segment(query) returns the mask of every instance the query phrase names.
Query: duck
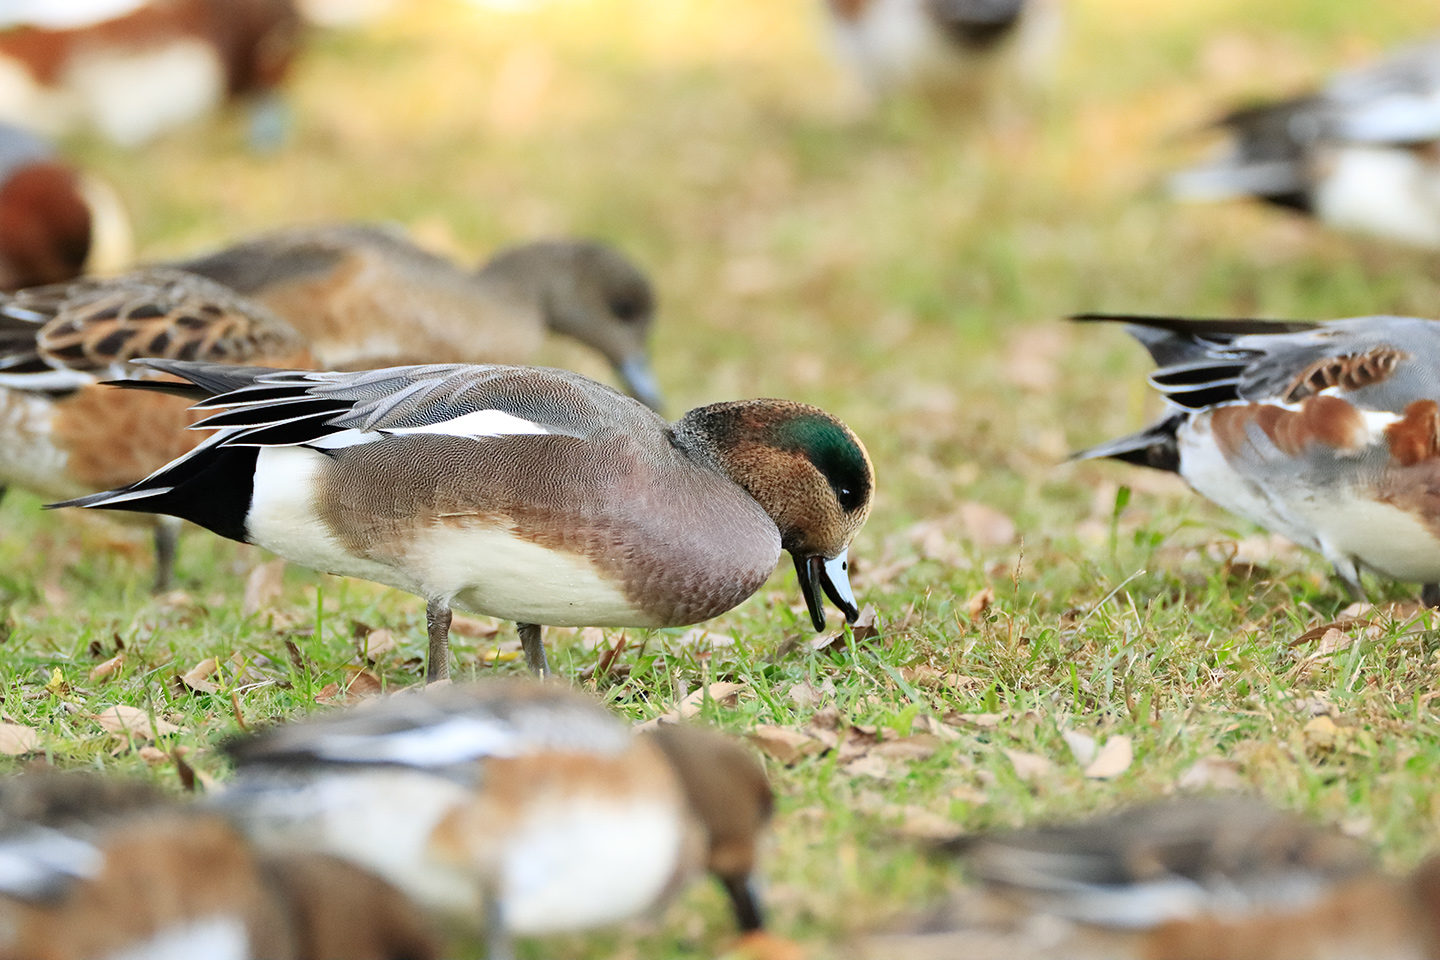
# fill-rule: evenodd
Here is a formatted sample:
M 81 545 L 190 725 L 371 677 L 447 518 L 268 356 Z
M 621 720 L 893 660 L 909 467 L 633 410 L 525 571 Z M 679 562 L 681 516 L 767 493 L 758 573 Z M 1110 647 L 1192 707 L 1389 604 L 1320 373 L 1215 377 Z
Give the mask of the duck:
M 323 854 L 261 851 L 224 816 L 168 797 L 149 786 L 98 774 L 26 772 L 0 782 L 0 960 L 112 960 L 190 956 L 255 960 L 440 960 L 442 940 L 436 931 L 393 886 L 347 861 Z
M 0 121 L 0 292 L 11 292 L 21 288 L 70 280 L 89 270 L 116 268 L 129 256 L 129 225 L 114 189 L 61 157 L 51 143 L 23 128 Z
M 263 849 L 314 850 L 345 859 L 382 876 L 437 918 L 466 930 L 483 932 L 492 960 L 513 956 L 512 938 L 594 928 L 657 909 L 703 869 L 722 882 L 742 932 L 759 931 L 765 920 L 753 880 L 759 842 L 773 811 L 773 795 L 756 755 L 731 738 L 707 727 L 668 723 L 638 734 L 596 700 L 555 682 L 499 678 L 486 681 L 405 689 L 351 708 L 275 725 L 230 741 L 225 747 L 236 773 L 215 801 Z
M 263 369 L 151 358 L 133 362 L 186 383 L 136 379 L 127 387 L 181 394 L 210 414 L 195 427 L 215 431 L 194 449 L 137 483 L 53 505 L 172 515 L 320 571 L 385 583 L 425 598 L 428 636 L 427 680 L 446 679 L 452 605 L 517 622 L 527 665 L 540 676 L 549 672 L 540 625 L 657 627 L 692 624 L 721 614 L 751 596 L 772 574 L 783 549 L 791 554 L 814 627 L 824 629 L 823 593 L 853 622 L 859 615 L 848 577 L 848 548 L 869 513 L 875 475 L 863 444 L 844 423 L 817 407 L 775 398 L 724 402 L 696 408 L 671 424 L 637 401 L 571 371 L 522 366 L 435 364 L 346 372 Z
M 1035 85 L 1043 76 L 1058 43 L 1060 20 L 1058 5 L 1052 0 L 824 0 L 824 7 L 840 60 L 853 72 L 873 102 L 877 103 L 909 94 L 928 95 L 940 102 L 963 103 L 994 98 L 1001 88 L 1018 81 L 1023 85 Z
M 413 243 L 398 227 L 364 223 L 332 223 L 276 229 L 167 266 L 205 276 L 274 311 L 301 332 L 325 365 L 343 370 L 438 362 L 527 363 L 537 352 L 547 331 L 573 338 L 604 356 L 633 396 L 657 410 L 663 404 L 648 359 L 647 343 L 657 301 L 650 281 L 632 261 L 608 245 L 586 240 L 547 240 L 504 248 L 478 270 L 470 271 Z
M 1422 583 L 1421 598 L 1430 606 L 1440 605 L 1440 506 L 1434 499 L 1432 478 L 1440 467 L 1440 405 L 1430 357 L 1440 350 L 1440 324 L 1419 317 L 1371 316 L 1323 322 L 1085 314 L 1074 318 L 1083 322 L 1119 322 L 1147 348 L 1158 367 L 1148 380 L 1166 399 L 1164 416 L 1144 430 L 1077 452 L 1076 459 L 1109 458 L 1178 474 L 1205 498 L 1326 558 L 1354 599 L 1366 597 L 1361 574 L 1367 570 L 1390 580 Z
M 100 385 L 103 381 L 127 375 L 126 360 L 148 355 L 290 365 L 311 363 L 308 348 L 297 332 L 269 311 L 202 277 L 162 268 L 145 268 L 114 277 L 86 278 L 0 295 L 0 442 L 7 454 L 0 461 L 0 494 L 8 485 L 29 489 L 49 499 L 81 496 L 141 479 L 192 448 L 201 438 L 186 429 L 195 419 L 184 400 L 157 394 L 123 393 Z M 172 583 L 179 524 L 162 517 L 154 526 L 156 562 L 154 590 L 164 592 Z
M 1181 796 L 1049 826 L 964 838 L 950 844 L 978 885 L 919 922 L 867 938 L 858 956 L 902 960 L 1128 960 L 1329 960 L 1364 957 L 1368 960 L 1411 960 L 1440 956 L 1440 858 L 1432 857 L 1406 877 L 1382 872 L 1363 843 L 1247 796 Z
M 251 102 L 251 144 L 259 149 L 271 149 L 283 139 L 287 119 L 279 91 L 302 42 L 301 20 L 293 0 L 85 0 L 61 3 L 44 0 L 14 0 L 0 15 L 0 117 L 52 137 L 91 129 L 119 147 L 135 148 L 217 109 L 227 99 Z
M 1179 199 L 1204 201 L 1248 197 L 1313 218 L 1335 229 L 1385 238 L 1421 248 L 1440 249 L 1440 37 L 1406 47 L 1378 62 L 1339 73 L 1320 88 L 1295 96 L 1230 111 L 1208 126 L 1225 137 L 1217 157 L 1170 176 L 1169 191 Z

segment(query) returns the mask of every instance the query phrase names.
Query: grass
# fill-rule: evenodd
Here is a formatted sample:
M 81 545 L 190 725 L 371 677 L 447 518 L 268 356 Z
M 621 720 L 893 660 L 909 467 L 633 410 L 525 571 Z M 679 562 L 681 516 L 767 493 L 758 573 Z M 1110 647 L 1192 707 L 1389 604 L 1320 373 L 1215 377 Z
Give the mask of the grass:
M 902 107 L 868 120 L 848 115 L 817 15 L 808 3 L 568 0 L 505 14 L 452 2 L 419 5 L 361 32 L 319 36 L 296 78 L 297 135 L 278 155 L 259 159 L 240 150 L 244 125 L 233 118 L 165 139 L 146 151 L 120 154 L 96 144 L 75 146 L 128 199 L 140 255 L 158 259 L 295 219 L 390 218 L 410 226 L 426 243 L 475 259 L 493 247 L 538 235 L 577 233 L 610 239 L 650 267 L 662 297 L 658 372 L 675 410 L 742 395 L 782 395 L 813 401 L 844 417 L 866 439 L 879 472 L 874 514 L 852 550 L 857 591 L 880 612 L 876 636 L 814 648 L 792 575 L 782 570 L 755 598 L 705 627 L 709 634 L 549 631 L 553 665 L 573 677 L 624 635 L 629 646 L 588 683 L 636 721 L 670 710 L 689 693 L 718 680 L 741 685 L 735 703 L 707 703 L 702 718 L 738 732 L 853 724 L 852 747 L 769 766 L 781 802 L 766 872 L 775 930 L 815 951 L 917 906 L 956 879 L 895 835 L 933 829 L 937 818 L 962 830 L 1057 818 L 1179 790 L 1183 784 L 1240 786 L 1342 825 L 1376 843 L 1391 866 L 1413 864 L 1439 830 L 1435 635 L 1427 621 L 1314 632 L 1348 603 L 1319 560 L 1256 534 L 1176 483 L 1115 464 L 1065 464 L 1067 451 L 1133 429 L 1153 413 L 1145 358 L 1119 331 L 1062 324 L 1056 318 L 1082 309 L 1325 317 L 1381 312 L 1431 314 L 1440 290 L 1433 258 L 1339 236 L 1248 206 L 1176 207 L 1158 195 L 1156 176 L 1184 150 L 1175 139 L 1225 103 L 1297 87 L 1431 27 L 1422 5 L 1393 3 L 1365 9 L 1338 0 L 1145 4 L 1136 0 L 1080 0 L 1069 7 L 1069 38 L 1056 85 L 1030 117 L 988 130 Z M 224 779 L 220 739 L 248 723 L 315 710 L 328 685 L 346 685 L 363 665 L 354 638 L 383 627 L 399 642 L 368 666 L 384 687 L 415 683 L 423 647 L 423 605 L 413 597 L 291 568 L 258 613 L 244 613 L 246 574 L 267 558 L 192 531 L 181 545 L 181 591 L 153 599 L 147 545 L 140 534 L 77 515 L 41 514 L 33 497 L 13 492 L 0 506 L 0 672 L 4 718 L 38 729 L 43 760 L 174 780 L 172 747 L 205 777 Z M 570 942 L 528 944 L 527 956 L 647 958 L 712 956 L 731 937 L 721 896 L 699 885 L 661 918 Z M 92 718 L 114 704 L 139 706 L 179 727 L 161 751 L 108 734 Z M 1065 734 L 1133 741 L 1133 763 L 1111 779 L 1086 778 Z M 461 677 L 519 670 L 497 638 L 457 638 Z M 214 692 L 194 691 L 175 676 L 214 656 Z M 544 359 L 604 376 L 592 359 L 556 345 Z M 1375 584 L 1376 600 L 1410 597 L 1411 587 Z

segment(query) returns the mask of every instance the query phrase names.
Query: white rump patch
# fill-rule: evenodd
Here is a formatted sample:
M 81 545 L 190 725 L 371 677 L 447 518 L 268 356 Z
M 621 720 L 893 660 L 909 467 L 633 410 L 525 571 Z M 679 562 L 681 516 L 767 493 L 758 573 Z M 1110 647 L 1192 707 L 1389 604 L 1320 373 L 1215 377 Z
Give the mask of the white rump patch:
M 167 929 L 141 943 L 133 944 L 113 953 L 104 955 L 103 960 L 215 960 L 252 960 L 249 938 L 244 924 L 238 917 L 221 916 L 206 919 L 181 927 Z
M 22 835 L 7 839 L 0 847 L 0 890 L 19 897 L 35 896 L 60 878 L 77 879 L 92 876 L 102 868 L 104 859 L 100 851 L 91 844 L 50 828 L 36 827 Z
M 385 428 L 384 433 L 398 435 L 421 434 L 435 434 L 468 437 L 491 437 L 521 435 L 542 435 L 554 432 L 543 426 L 500 410 L 489 409 L 470 412 L 449 420 L 412 427 Z

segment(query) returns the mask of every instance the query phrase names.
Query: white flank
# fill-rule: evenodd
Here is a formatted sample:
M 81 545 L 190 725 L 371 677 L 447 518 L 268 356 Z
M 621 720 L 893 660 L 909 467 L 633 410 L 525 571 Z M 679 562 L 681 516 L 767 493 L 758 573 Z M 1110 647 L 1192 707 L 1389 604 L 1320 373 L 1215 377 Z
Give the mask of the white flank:
M 260 844 L 279 851 L 318 850 L 347 859 L 379 874 L 427 908 L 474 924 L 482 912 L 481 879 L 471 871 L 450 869 L 430 859 L 430 836 L 444 816 L 471 799 L 466 787 L 444 777 L 400 767 L 367 768 L 323 774 L 300 784 L 284 773 L 274 777 L 242 771 L 231 790 L 218 800 Z
M 140 8 L 148 0 L 7 0 L 0 8 L 0 27 L 29 26 L 52 30 L 71 29 L 87 26 L 118 18 Z
M 218 106 L 224 98 L 225 77 L 215 49 L 199 39 L 177 39 L 162 47 L 131 53 L 92 51 L 72 62 L 65 75 L 65 84 L 75 93 L 89 122 L 114 143 L 127 147 L 137 146 L 170 129 L 200 117 Z
M 608 802 L 600 795 L 592 794 L 551 804 L 539 803 L 526 807 L 527 819 L 509 835 L 503 864 L 502 909 L 507 928 L 519 934 L 535 934 L 595 926 L 627 918 L 650 908 L 675 876 L 687 838 L 682 815 L 674 803 L 639 802 L 633 797 Z
M 1316 212 L 1321 220 L 1338 228 L 1368 233 L 1428 248 L 1440 248 L 1440 164 L 1416 151 L 1395 148 L 1350 146 L 1332 150 L 1322 160 L 1322 168 L 1314 193 Z
M 490 409 L 473 411 L 449 420 L 419 426 L 386 428 L 384 432 L 396 435 L 423 434 L 435 434 L 478 438 L 520 435 L 549 435 L 552 431 L 541 425 L 503 411 Z
M 169 928 L 146 940 L 105 955 L 101 960 L 202 960 L 253 960 L 248 934 L 244 924 L 238 917 L 220 916 L 198 921 L 181 927 Z
M 83 495 L 94 491 L 75 484 L 66 474 L 69 454 L 55 443 L 50 427 L 54 403 L 45 395 L 0 388 L 0 452 L 0 485 L 13 485 L 34 491 L 48 498 L 66 499 Z
M 414 590 L 422 595 L 448 597 L 464 608 L 513 621 L 561 626 L 652 626 L 654 621 L 628 600 L 616 582 L 604 576 L 594 564 L 575 554 L 549 549 L 516 536 L 512 531 L 477 524 L 437 526 L 417 536 L 407 552 L 407 563 L 425 588 Z
M 60 877 L 72 879 L 92 876 L 100 870 L 104 862 L 102 853 L 91 844 L 50 828 L 34 827 L 21 835 L 8 838 L 0 846 L 0 891 L 22 898 L 37 895 Z
M 417 592 L 415 584 L 398 575 L 391 567 L 350 554 L 332 534 L 318 513 L 316 501 L 316 475 L 328 462 L 326 455 L 304 447 L 259 447 L 257 454 L 252 500 L 246 519 L 247 534 L 252 541 L 290 560 L 320 571 L 363 578 Z

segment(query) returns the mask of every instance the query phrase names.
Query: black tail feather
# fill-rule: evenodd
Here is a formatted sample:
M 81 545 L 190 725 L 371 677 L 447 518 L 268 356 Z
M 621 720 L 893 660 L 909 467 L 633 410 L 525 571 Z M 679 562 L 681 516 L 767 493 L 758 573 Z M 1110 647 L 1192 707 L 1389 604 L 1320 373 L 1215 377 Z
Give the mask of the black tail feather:
M 1177 413 L 1140 431 L 1072 454 L 1071 460 L 1108 458 L 1173 473 L 1179 473 L 1180 461 L 1176 432 L 1187 416 L 1183 413 Z

